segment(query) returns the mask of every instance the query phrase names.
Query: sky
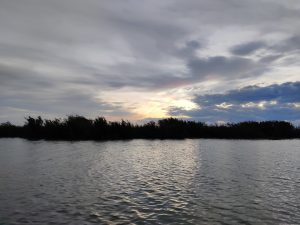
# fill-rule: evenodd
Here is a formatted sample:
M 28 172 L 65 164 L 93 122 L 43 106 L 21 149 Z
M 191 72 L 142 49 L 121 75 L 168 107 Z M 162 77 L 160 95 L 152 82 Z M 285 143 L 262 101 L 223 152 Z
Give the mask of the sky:
M 63 117 L 76 114 L 92 118 L 103 115 L 110 120 L 126 119 L 138 122 L 169 117 L 176 117 L 212 123 L 237 122 L 248 120 L 284 120 L 300 124 L 300 0 L 153 0 L 149 1 L 129 0 L 0 0 L 0 122 L 10 121 L 17 124 L 23 123 L 26 116 L 41 116 L 45 118 Z

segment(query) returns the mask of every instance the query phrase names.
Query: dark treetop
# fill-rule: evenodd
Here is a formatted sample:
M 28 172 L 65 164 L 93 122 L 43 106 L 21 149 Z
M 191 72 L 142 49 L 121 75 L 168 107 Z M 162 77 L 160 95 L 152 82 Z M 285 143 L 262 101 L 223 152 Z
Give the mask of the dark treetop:
M 69 116 L 65 119 L 44 120 L 40 117 L 34 118 L 30 117 L 26 118 L 26 123 L 22 126 L 15 126 L 8 122 L 0 124 L 0 137 L 19 137 L 29 139 L 69 140 L 106 140 L 129 139 L 139 138 L 148 139 L 172 139 L 195 138 L 212 138 L 235 139 L 279 139 L 300 138 L 300 127 L 294 127 L 291 123 L 283 121 L 273 121 L 255 122 L 251 121 L 236 123 L 229 123 L 222 125 L 208 125 L 202 122 L 186 121 L 174 118 L 161 119 L 157 122 L 152 121 L 141 125 L 132 124 L 128 121 L 121 120 L 120 122 L 111 122 L 102 117 L 99 117 L 93 120 L 80 116 Z

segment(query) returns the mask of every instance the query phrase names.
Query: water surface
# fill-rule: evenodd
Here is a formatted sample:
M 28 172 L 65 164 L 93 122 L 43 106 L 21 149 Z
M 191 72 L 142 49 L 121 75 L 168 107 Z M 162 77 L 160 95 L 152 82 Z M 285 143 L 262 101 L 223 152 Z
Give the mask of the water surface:
M 300 140 L 263 141 L 205 140 L 143 140 L 98 142 L 88 141 L 81 142 L 29 141 L 21 139 L 0 139 L 0 224 L 76 224 L 80 225 L 87 224 L 299 224 L 300 220 Z

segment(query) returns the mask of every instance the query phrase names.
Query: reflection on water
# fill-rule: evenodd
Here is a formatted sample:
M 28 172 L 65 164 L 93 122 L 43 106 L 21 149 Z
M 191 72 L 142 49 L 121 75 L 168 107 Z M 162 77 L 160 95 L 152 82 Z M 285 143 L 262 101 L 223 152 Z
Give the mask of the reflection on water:
M 66 142 L 28 141 L 20 139 L 0 139 L 0 224 L 145 224 L 297 224 L 300 220 L 300 140 L 275 141 L 194 140 L 173 140 L 155 141 L 143 140 L 104 142 Z

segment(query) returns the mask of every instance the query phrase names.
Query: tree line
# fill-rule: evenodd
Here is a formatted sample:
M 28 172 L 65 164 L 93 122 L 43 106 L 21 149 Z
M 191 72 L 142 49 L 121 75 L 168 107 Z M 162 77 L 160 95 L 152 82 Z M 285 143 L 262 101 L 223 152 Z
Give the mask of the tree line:
M 31 117 L 27 117 L 23 126 L 17 126 L 8 122 L 0 124 L 0 137 L 18 137 L 36 140 L 40 139 L 53 140 L 109 140 L 132 139 L 173 139 L 196 138 L 209 138 L 232 139 L 281 139 L 300 138 L 300 127 L 294 127 L 291 123 L 283 121 L 265 121 L 261 122 L 249 121 L 237 123 L 229 123 L 220 125 L 216 124 L 210 125 L 202 122 L 185 120 L 174 118 L 169 118 L 158 120 L 157 122 L 151 121 L 141 125 L 136 124 L 123 120 L 117 122 L 107 121 L 104 117 L 100 117 L 93 119 L 88 119 L 82 116 L 72 115 L 64 119 L 42 119 L 40 116 L 35 118 Z

